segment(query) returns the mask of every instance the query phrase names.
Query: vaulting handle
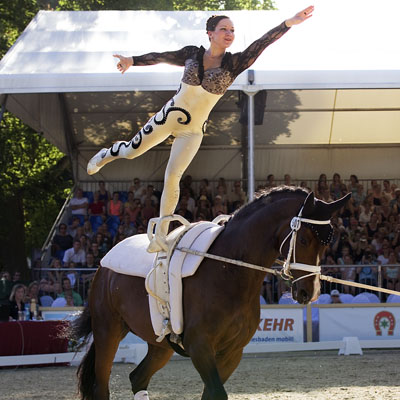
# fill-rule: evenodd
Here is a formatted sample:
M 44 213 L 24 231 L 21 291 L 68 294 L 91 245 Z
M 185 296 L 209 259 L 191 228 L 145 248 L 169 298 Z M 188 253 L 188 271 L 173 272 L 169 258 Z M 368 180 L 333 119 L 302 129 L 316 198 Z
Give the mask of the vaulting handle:
M 174 214 L 175 215 L 170 215 L 159 218 L 160 217 L 152 218 L 150 219 L 148 223 L 147 235 L 150 242 L 152 240 L 155 235 L 156 238 L 160 237 L 161 222 L 167 222 L 169 223 L 173 221 L 178 221 L 183 225 L 187 226 L 191 223 L 186 219 L 183 216 Z M 155 234 L 154 231 L 154 227 L 155 229 Z
M 217 224 L 228 221 L 232 216 L 232 215 L 221 214 L 214 218 L 211 222 Z
M 163 299 L 156 295 L 154 291 L 150 288 L 149 283 L 150 276 L 154 273 L 157 267 L 158 266 L 154 267 L 150 270 L 145 279 L 145 287 L 148 294 L 154 298 L 164 306 L 167 306 L 167 303 Z

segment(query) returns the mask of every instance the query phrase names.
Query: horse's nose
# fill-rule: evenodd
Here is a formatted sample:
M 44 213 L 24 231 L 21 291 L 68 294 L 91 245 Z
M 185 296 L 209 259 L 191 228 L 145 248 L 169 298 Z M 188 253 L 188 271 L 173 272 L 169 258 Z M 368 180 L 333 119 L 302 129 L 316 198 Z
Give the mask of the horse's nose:
M 305 289 L 301 289 L 298 291 L 297 300 L 300 304 L 307 304 L 310 302 L 311 298 L 311 297 L 307 292 Z

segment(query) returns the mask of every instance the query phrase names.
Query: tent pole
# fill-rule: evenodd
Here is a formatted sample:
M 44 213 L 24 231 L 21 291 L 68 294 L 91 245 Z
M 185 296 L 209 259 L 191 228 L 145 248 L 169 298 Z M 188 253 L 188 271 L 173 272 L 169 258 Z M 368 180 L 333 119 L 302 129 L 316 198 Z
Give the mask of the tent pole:
M 6 104 L 8 96 L 8 94 L 5 94 L 5 95 L 1 104 L 0 115 L 0 124 L 1 122 L 6 108 Z
M 78 151 L 74 143 L 73 134 L 72 129 L 71 122 L 68 115 L 66 102 L 64 93 L 58 93 L 58 96 L 60 104 L 63 120 L 64 131 L 68 154 L 72 170 L 73 177 L 75 186 L 78 182 L 78 173 L 77 171 L 78 165 L 77 161 L 78 155 L 77 153 Z
M 248 199 L 250 203 L 254 198 L 255 187 L 254 174 L 254 97 L 255 93 L 248 93 L 248 113 L 249 111 L 248 118 Z
M 255 187 L 254 168 L 254 97 L 258 91 L 244 91 L 248 96 L 248 171 L 247 169 L 248 177 L 248 202 L 252 201 L 254 198 Z M 254 82 L 254 70 L 248 70 L 248 84 L 253 86 Z

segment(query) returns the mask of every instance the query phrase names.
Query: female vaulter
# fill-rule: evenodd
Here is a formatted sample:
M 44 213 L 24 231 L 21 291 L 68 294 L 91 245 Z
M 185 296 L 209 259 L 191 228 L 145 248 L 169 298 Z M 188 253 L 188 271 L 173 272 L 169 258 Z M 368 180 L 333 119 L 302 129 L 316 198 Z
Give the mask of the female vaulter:
M 206 29 L 210 43 L 209 48 L 193 46 L 187 46 L 179 50 L 160 53 L 149 53 L 141 56 L 125 57 L 121 55 L 113 55 L 120 60 L 116 66 L 122 74 L 131 66 L 141 66 L 166 63 L 185 67 L 180 87 L 175 95 L 145 125 L 129 142 L 123 141 L 116 142 L 110 148 L 99 151 L 88 163 L 87 172 L 91 175 L 97 173 L 104 165 L 118 158 L 134 159 L 172 135 L 174 138 L 164 180 L 164 187 L 160 204 L 160 218 L 173 214 L 179 199 L 179 187 L 180 179 L 199 149 L 210 112 L 239 74 L 251 66 L 266 47 L 273 43 L 289 30 L 291 26 L 299 24 L 311 17 L 314 7 L 310 6 L 265 34 L 242 52 L 232 54 L 226 51 L 232 44 L 235 36 L 233 22 L 226 16 L 219 15 L 210 17 L 207 22 Z M 152 240 L 148 248 L 148 252 L 156 252 L 167 249 L 161 247 L 159 243 L 165 243 L 169 222 L 161 221 L 161 225 L 158 229 L 162 236 Z

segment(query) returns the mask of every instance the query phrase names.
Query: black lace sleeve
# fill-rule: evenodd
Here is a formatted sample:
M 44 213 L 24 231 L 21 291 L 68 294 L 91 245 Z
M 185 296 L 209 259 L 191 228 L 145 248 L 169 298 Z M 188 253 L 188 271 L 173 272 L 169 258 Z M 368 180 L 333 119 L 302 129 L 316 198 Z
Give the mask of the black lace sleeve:
M 155 52 L 150 53 L 139 56 L 133 56 L 133 66 L 141 66 L 152 65 L 160 63 L 164 63 L 181 66 L 185 66 L 185 61 L 191 56 L 199 50 L 196 46 L 188 46 L 176 51 L 171 51 L 159 53 Z
M 239 75 L 243 71 L 251 66 L 265 49 L 268 46 L 273 43 L 281 37 L 290 29 L 286 26 L 285 21 L 278 26 L 274 28 L 265 34 L 260 38 L 252 43 L 247 49 L 242 52 L 233 54 L 232 57 L 232 71 L 235 76 Z

